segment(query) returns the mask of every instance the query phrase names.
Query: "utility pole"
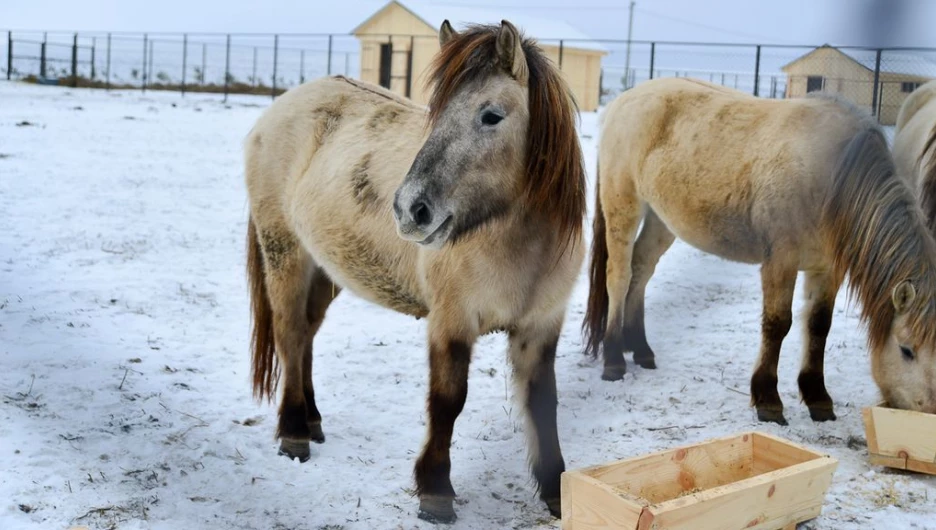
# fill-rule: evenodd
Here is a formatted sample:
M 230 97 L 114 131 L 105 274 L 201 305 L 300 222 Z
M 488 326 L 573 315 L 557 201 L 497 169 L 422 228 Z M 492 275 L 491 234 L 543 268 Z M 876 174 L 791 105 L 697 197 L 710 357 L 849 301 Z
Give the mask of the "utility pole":
M 633 16 L 635 1 L 631 1 L 629 5 L 629 18 L 627 38 L 626 56 L 625 65 L 625 74 L 624 81 L 625 89 L 629 88 L 630 80 L 630 64 L 631 44 L 632 36 Z

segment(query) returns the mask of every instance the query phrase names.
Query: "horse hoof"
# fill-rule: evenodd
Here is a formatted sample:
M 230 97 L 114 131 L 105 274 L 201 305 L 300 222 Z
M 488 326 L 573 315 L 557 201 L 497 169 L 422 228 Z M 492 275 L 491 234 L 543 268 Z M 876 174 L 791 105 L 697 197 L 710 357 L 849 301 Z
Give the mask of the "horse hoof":
M 449 524 L 454 523 L 457 517 L 454 508 L 454 499 L 451 497 L 428 495 L 420 498 L 420 502 L 418 514 L 418 518 L 434 524 Z
M 561 518 L 561 500 L 557 497 L 558 498 L 544 499 L 551 515 L 557 518 Z
M 636 364 L 645 369 L 655 369 L 657 368 L 654 357 L 644 358 L 637 357 L 635 356 L 634 360 Z
M 622 379 L 626 372 L 626 363 L 621 365 L 609 365 L 604 367 L 603 372 L 601 378 L 606 381 L 616 381 Z
M 757 416 L 759 421 L 764 422 L 771 422 L 776 423 L 782 426 L 787 426 L 788 424 L 783 415 L 782 409 L 771 409 L 759 407 L 757 409 Z
M 320 444 L 325 443 L 325 436 L 322 429 L 320 421 L 317 423 L 309 423 L 308 425 L 310 432 L 310 440 L 315 443 Z
M 293 459 L 298 459 L 302 464 L 310 459 L 311 454 L 308 440 L 301 440 L 285 439 L 285 438 L 281 440 L 280 450 L 278 454 Z
M 818 422 L 835 421 L 837 418 L 833 410 L 830 406 L 824 407 L 818 406 L 820 407 L 809 407 L 810 416 L 813 421 Z

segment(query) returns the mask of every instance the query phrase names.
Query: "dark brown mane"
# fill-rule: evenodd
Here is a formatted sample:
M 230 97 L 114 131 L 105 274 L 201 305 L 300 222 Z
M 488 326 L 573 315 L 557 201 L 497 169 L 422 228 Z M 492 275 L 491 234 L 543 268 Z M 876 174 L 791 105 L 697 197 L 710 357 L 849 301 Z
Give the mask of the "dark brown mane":
M 896 174 L 893 161 L 882 133 L 874 128 L 860 133 L 851 141 L 834 173 L 835 177 L 825 203 L 823 223 L 827 244 L 834 259 L 834 275 L 843 279 L 846 273 L 850 276 L 849 290 L 857 296 L 862 306 L 862 319 L 868 326 L 868 340 L 873 353 L 880 351 L 890 336 L 895 313 L 892 297 L 893 289 L 904 280 L 910 280 L 918 294 L 908 313 L 908 324 L 914 337 L 924 343 L 910 345 L 932 347 L 936 341 L 936 248 L 911 190 Z
M 577 106 L 567 86 L 557 70 L 532 39 L 522 38 L 522 46 L 529 74 L 529 123 L 526 167 L 525 200 L 528 208 L 545 216 L 555 224 L 563 241 L 573 240 L 581 233 L 585 210 L 585 168 L 576 129 Z M 448 103 L 461 87 L 480 82 L 504 70 L 497 60 L 496 43 L 500 25 L 473 25 L 460 32 L 444 45 L 433 61 L 427 78 L 433 89 L 429 104 L 429 124 L 435 124 Z
M 918 163 L 923 176 L 921 183 L 921 202 L 930 232 L 936 237 L 936 126 L 934 126 L 925 144 L 920 156 Z

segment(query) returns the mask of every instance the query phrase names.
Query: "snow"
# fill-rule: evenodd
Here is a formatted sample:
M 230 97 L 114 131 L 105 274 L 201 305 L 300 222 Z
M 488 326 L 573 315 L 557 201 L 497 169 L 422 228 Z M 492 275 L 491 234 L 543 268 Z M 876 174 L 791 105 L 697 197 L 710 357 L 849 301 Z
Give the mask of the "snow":
M 121 529 L 240 528 L 431 528 L 415 517 L 417 502 L 412 496 L 412 466 L 424 437 L 426 380 L 425 324 L 343 294 L 335 301 L 315 342 L 315 384 L 327 439 L 304 465 L 276 455 L 274 406 L 251 400 L 248 368 L 248 301 L 243 269 L 246 208 L 240 143 L 270 99 L 240 96 L 225 104 L 213 96 L 76 90 L 0 82 L 0 470 L 0 529 L 64 528 L 70 525 Z M 828 343 L 826 380 L 840 420 L 815 425 L 799 400 L 795 381 L 803 339 L 798 328 L 783 343 L 779 386 L 790 426 L 757 424 L 746 393 L 759 342 L 760 286 L 758 268 L 726 262 L 678 242 L 662 260 L 648 289 L 647 327 L 660 369 L 652 372 L 633 366 L 623 382 L 601 382 L 599 364 L 583 356 L 579 331 L 587 285 L 583 272 L 572 299 L 557 358 L 560 438 L 568 468 L 588 466 L 753 429 L 763 430 L 831 454 L 840 461 L 822 516 L 800 528 L 830 529 L 893 528 L 936 529 L 936 478 L 869 467 L 860 410 L 878 400 L 856 311 L 840 293 Z M 504 337 L 486 336 L 475 347 L 467 404 L 455 427 L 452 478 L 459 497 L 457 528 L 558 528 L 536 496 L 527 470 L 520 408 L 510 401 Z M 594 175 L 597 115 L 584 114 L 582 144 Z

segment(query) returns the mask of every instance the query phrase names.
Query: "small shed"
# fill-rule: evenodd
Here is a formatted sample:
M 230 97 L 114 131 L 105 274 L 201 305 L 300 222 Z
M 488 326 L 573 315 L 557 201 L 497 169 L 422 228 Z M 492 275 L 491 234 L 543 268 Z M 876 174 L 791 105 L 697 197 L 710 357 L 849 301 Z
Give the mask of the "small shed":
M 427 104 L 429 96 L 426 80 L 427 70 L 434 56 L 439 51 L 438 31 L 443 21 L 448 19 L 456 30 L 469 23 L 499 24 L 503 18 L 513 23 L 525 34 L 536 39 L 548 57 L 561 69 L 581 111 L 595 111 L 599 104 L 601 73 L 601 58 L 609 52 L 605 48 L 565 22 L 541 19 L 523 14 L 497 13 L 469 8 L 436 6 L 407 1 L 405 5 L 400 1 L 392 0 L 351 31 L 360 40 L 361 54 L 361 79 L 382 86 L 422 104 Z
M 787 86 L 786 97 L 801 97 L 810 92 L 821 91 L 839 94 L 847 99 L 876 113 L 882 125 L 894 125 L 901 105 L 908 95 L 920 85 L 936 76 L 936 62 L 925 56 L 906 51 L 883 51 L 879 60 L 877 100 L 874 95 L 876 68 L 878 64 L 876 52 L 867 50 L 843 50 L 829 45 L 825 45 L 814 49 L 780 68 L 787 76 Z

